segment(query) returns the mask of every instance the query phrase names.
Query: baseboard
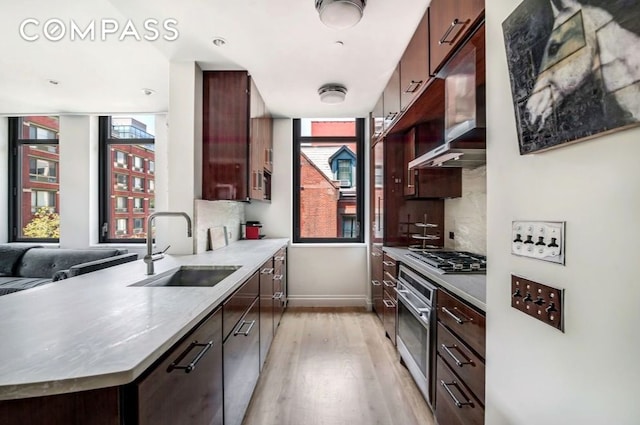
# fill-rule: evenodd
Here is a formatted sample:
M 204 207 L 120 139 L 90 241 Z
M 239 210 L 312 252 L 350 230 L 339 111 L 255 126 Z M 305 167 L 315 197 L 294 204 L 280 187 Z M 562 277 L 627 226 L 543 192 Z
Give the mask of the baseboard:
M 291 307 L 358 307 L 370 310 L 372 306 L 366 297 L 356 296 L 351 297 L 339 296 L 301 296 L 289 295 L 287 298 L 287 305 Z

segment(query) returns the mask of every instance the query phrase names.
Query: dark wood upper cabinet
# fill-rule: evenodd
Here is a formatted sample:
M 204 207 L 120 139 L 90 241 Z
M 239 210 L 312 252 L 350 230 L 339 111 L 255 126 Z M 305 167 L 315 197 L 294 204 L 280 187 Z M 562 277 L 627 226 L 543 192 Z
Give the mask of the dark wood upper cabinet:
M 204 71 L 203 79 L 203 200 L 233 200 L 244 201 L 252 199 L 261 200 L 270 199 L 270 179 L 272 155 L 272 123 L 262 99 L 255 85 L 246 71 Z
M 426 84 L 429 78 L 429 56 L 428 52 L 429 46 L 429 32 L 428 28 L 429 22 L 429 12 L 427 11 L 420 22 L 400 61 L 400 107 L 401 111 L 405 111 Z
M 394 70 L 384 90 L 383 97 L 383 117 L 384 115 L 383 125 L 384 129 L 390 128 L 395 119 L 399 117 L 400 111 L 400 68 L 398 64 Z
M 432 0 L 429 13 L 429 30 L 430 46 L 429 50 L 430 60 L 430 74 L 435 75 L 451 54 L 455 50 L 484 15 L 484 0 Z
M 384 129 L 383 124 L 384 119 L 383 100 L 383 95 L 382 93 L 374 108 L 370 116 L 370 130 L 371 140 L 373 141 L 379 137 L 382 133 Z

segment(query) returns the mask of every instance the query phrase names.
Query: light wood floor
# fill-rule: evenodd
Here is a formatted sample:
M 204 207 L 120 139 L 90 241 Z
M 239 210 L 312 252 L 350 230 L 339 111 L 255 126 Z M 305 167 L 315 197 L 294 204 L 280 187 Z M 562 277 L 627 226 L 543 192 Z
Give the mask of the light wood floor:
M 392 345 L 385 335 L 381 324 L 373 312 L 315 309 L 288 309 L 284 315 L 242 425 L 431 425 L 435 423 L 431 412 L 407 371 L 399 362 Z

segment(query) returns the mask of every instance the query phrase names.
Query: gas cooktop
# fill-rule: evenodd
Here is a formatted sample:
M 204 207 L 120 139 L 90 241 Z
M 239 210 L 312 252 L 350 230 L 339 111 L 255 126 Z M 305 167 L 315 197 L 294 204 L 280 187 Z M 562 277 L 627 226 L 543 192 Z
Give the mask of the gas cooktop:
M 443 274 L 460 273 L 469 273 L 486 274 L 486 256 L 462 251 L 430 250 L 419 250 L 405 254 L 423 262 L 432 267 L 436 268 L 438 272 Z

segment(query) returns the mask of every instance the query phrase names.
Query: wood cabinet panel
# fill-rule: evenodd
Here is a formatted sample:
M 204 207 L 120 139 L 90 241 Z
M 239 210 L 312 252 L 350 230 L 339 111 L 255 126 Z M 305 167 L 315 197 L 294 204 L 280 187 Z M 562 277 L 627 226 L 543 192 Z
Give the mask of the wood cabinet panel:
M 428 27 L 429 23 L 428 14 L 428 9 L 421 20 L 400 61 L 400 107 L 401 111 L 405 111 L 417 94 L 419 94 L 429 78 L 429 31 Z
M 370 115 L 370 130 L 371 140 L 374 141 L 381 135 L 384 129 L 384 120 L 383 97 L 382 93 L 374 108 Z
M 274 292 L 274 278 L 275 272 L 273 266 L 273 260 L 268 260 L 260 269 L 260 273 L 259 277 L 260 283 L 260 319 L 259 323 L 260 333 L 260 369 L 262 369 L 265 360 L 272 343 L 274 335 Z
M 397 301 L 394 300 L 392 295 L 389 293 L 394 291 L 393 290 L 389 291 L 385 288 L 383 294 L 384 314 L 383 321 L 383 325 L 386 334 L 393 344 L 396 345 L 397 325 Z
M 435 415 L 438 425 L 480 425 L 484 424 L 484 407 L 475 397 L 467 387 L 460 381 L 439 356 L 437 358 L 436 407 Z
M 138 412 L 137 417 L 137 425 L 170 425 L 178 423 L 190 423 L 223 424 L 222 371 L 222 309 L 220 307 L 189 335 L 160 363 L 144 378 L 136 386 Z
M 384 293 L 382 279 L 383 281 L 383 254 L 380 246 L 371 246 L 371 259 L 370 263 L 371 271 L 371 288 L 372 306 L 374 311 L 382 322 L 384 322 Z
M 387 129 L 391 127 L 395 119 L 398 118 L 400 111 L 400 70 L 398 65 L 394 70 L 383 92 L 383 113 L 384 119 L 382 128 Z
M 437 318 L 449 329 L 480 355 L 484 359 L 485 357 L 485 346 L 486 324 L 485 316 L 472 308 L 466 304 L 450 295 L 442 290 L 438 292 L 437 304 L 438 308 L 437 314 Z
M 249 307 L 258 296 L 260 291 L 259 287 L 260 283 L 259 273 L 256 272 L 231 296 L 223 303 L 223 337 L 226 340 L 231 332 L 235 329 L 237 323 Z
M 484 0 L 433 0 L 430 5 L 429 27 L 430 39 L 430 69 L 431 75 L 435 75 L 436 73 L 479 21 L 484 15 Z

